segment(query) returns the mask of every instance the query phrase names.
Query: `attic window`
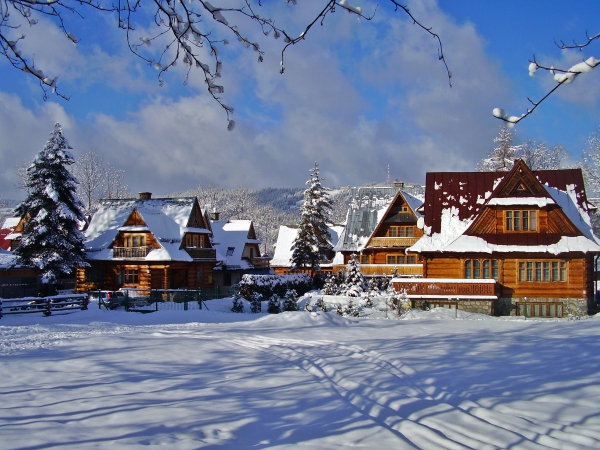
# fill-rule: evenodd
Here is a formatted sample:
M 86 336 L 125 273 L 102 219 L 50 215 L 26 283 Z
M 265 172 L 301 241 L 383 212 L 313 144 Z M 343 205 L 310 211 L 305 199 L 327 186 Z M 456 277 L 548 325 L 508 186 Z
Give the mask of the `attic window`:
M 517 188 L 517 192 L 523 192 L 527 191 L 526 187 L 521 183 L 522 184 L 519 184 Z
M 233 256 L 233 255 L 235 248 L 236 247 L 228 247 L 226 254 L 226 256 Z

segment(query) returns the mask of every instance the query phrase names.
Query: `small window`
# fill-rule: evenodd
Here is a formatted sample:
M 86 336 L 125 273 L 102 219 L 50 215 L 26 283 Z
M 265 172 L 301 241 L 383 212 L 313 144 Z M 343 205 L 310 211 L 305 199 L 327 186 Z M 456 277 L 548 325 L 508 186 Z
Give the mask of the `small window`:
M 359 257 L 359 263 L 362 264 L 369 264 L 370 262 L 370 255 L 368 254 L 361 254 Z
M 236 247 L 228 247 L 226 254 L 226 256 L 233 256 L 235 248 Z

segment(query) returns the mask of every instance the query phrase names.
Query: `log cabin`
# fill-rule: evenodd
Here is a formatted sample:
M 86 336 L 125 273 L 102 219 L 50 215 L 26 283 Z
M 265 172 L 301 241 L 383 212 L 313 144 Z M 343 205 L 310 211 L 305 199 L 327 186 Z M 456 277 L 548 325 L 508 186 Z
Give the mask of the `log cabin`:
M 140 193 L 139 199 L 110 199 L 101 201 L 98 210 L 94 215 L 85 231 L 86 260 L 91 267 L 77 269 L 76 291 L 83 292 L 94 290 L 116 290 L 121 288 L 154 289 L 210 289 L 214 287 L 213 270 L 217 263 L 216 252 L 212 244 L 212 231 L 209 215 L 200 208 L 196 197 L 170 198 L 152 198 L 151 193 Z
M 425 201 L 421 210 L 424 215 L 424 234 L 408 251 L 420 254 L 423 262 L 423 280 L 394 279 L 394 287 L 408 296 L 417 305 L 457 307 L 468 311 L 498 315 L 514 315 L 532 317 L 560 317 L 585 314 L 594 307 L 595 256 L 600 252 L 600 242 L 592 230 L 589 213 L 596 208 L 587 199 L 581 169 L 542 170 L 533 172 L 522 160 L 517 160 L 509 172 L 434 172 L 426 175 Z
M 417 276 L 422 274 L 421 256 L 416 253 L 406 253 L 407 248 L 416 243 L 423 233 L 422 227 L 417 227 L 418 222 L 423 220 L 419 208 L 423 203 L 421 199 L 404 190 L 403 183 L 395 183 L 394 186 L 378 187 L 365 187 L 355 188 L 347 215 L 346 225 L 334 250 L 343 253 L 343 262 L 334 268 L 335 272 L 345 268 L 352 255 L 357 253 L 363 275 L 368 276 L 390 274 Z

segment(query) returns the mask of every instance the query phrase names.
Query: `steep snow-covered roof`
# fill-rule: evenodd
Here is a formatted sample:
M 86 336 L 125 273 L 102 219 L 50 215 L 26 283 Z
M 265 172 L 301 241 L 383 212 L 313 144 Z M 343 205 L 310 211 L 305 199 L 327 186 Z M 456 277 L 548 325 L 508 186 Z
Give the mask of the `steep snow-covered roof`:
M 17 226 L 21 218 L 17 217 L 7 217 L 1 227 L 1 229 L 12 229 Z
M 112 258 L 112 251 L 109 247 L 118 234 L 119 230 L 133 231 L 132 227 L 125 227 L 125 223 L 135 208 L 147 226 L 133 226 L 141 231 L 150 231 L 162 248 L 151 250 L 146 257 L 145 260 L 172 260 L 191 261 L 192 259 L 186 251 L 180 248 L 183 235 L 188 231 L 187 224 L 194 207 L 196 197 L 177 198 L 102 200 L 85 233 L 86 238 L 85 243 L 88 259 L 108 260 Z M 195 229 L 195 231 L 210 234 L 210 229 Z
M 292 245 L 298 234 L 298 228 L 296 227 L 280 226 L 274 253 L 271 263 L 271 267 L 290 267 L 292 254 Z M 335 245 L 342 233 L 344 228 L 345 227 L 337 225 L 327 226 L 331 237 L 331 243 Z M 337 252 L 333 260 L 333 264 L 343 264 L 343 255 Z
M 261 244 L 260 240 L 249 237 L 252 226 L 252 220 L 213 220 L 212 225 L 214 240 L 214 244 L 217 254 L 217 259 L 225 265 L 229 267 L 238 267 L 242 269 L 248 269 L 254 266 L 247 260 L 242 258 L 244 249 L 247 244 Z
M 398 195 L 401 195 L 418 218 L 423 215 L 419 210 L 423 201 L 417 197 L 401 190 L 400 185 L 390 187 L 369 187 L 353 188 L 352 199 L 347 214 L 346 225 L 334 250 L 339 251 L 350 251 L 357 252 L 362 250 L 368 242 L 380 223 L 385 217 L 390 207 Z
M 425 225 L 425 235 L 409 249 L 414 252 L 435 251 L 460 252 L 535 252 L 557 254 L 571 251 L 582 252 L 595 252 L 600 250 L 600 242 L 593 233 L 588 213 L 593 207 L 586 198 L 581 169 L 570 169 L 539 171 L 532 172 L 521 162 L 509 172 L 442 172 L 428 173 L 426 180 L 426 198 L 423 206 Z M 583 236 L 566 236 L 537 233 L 520 233 L 471 236 L 464 234 L 482 212 L 484 207 L 493 206 L 529 206 L 542 208 L 554 204 L 558 205 Z M 539 184 L 536 195 L 496 197 L 497 195 L 515 175 L 517 170 L 532 173 Z

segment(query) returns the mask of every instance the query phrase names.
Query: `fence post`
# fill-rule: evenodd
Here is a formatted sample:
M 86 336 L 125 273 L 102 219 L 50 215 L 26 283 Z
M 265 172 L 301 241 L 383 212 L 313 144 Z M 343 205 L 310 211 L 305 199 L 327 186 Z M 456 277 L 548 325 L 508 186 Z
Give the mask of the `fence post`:
M 51 314 L 51 300 L 50 298 L 46 298 L 46 310 L 43 314 L 46 316 L 50 316 Z

